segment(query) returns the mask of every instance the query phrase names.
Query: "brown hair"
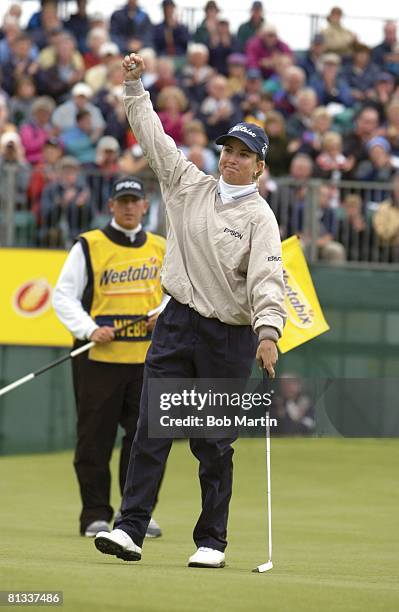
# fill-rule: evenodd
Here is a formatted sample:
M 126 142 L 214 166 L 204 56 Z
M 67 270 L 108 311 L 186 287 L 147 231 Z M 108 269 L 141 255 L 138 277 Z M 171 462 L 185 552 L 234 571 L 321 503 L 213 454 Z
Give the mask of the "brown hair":
M 162 89 L 157 98 L 157 108 L 162 111 L 165 107 L 166 99 L 171 96 L 174 96 L 179 106 L 180 112 L 182 112 L 186 109 L 188 102 L 186 97 L 183 91 L 179 87 L 173 86 L 167 86 Z

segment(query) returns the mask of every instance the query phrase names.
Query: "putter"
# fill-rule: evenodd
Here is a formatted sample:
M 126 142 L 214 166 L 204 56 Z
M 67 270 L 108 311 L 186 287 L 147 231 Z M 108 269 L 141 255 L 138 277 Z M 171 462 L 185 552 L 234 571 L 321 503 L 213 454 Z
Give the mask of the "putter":
M 271 503 L 271 490 L 270 467 L 270 432 L 269 413 L 267 410 L 266 415 L 266 457 L 267 479 L 267 495 L 268 517 L 268 548 L 269 560 L 265 563 L 258 566 L 254 569 L 252 571 L 256 573 L 263 573 L 268 571 L 273 568 L 272 557 L 272 526 Z

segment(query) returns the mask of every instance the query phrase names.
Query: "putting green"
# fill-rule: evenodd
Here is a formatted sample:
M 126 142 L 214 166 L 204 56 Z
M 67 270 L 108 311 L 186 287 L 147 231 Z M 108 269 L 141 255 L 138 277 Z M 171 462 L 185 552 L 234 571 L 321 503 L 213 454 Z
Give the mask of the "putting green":
M 63 590 L 65 611 L 203 612 L 269 611 L 278 612 L 323 611 L 396 612 L 399 608 L 399 552 L 398 537 L 399 491 L 398 482 L 399 440 L 272 439 L 272 485 L 274 569 L 264 574 L 251 574 L 251 568 L 267 561 L 265 446 L 264 440 L 239 440 L 236 445 L 234 494 L 231 506 L 226 568 L 217 571 L 185 568 L 187 557 L 195 550 L 190 535 L 198 513 L 199 497 L 196 462 L 184 442 L 176 443 L 172 450 L 156 516 L 165 533 L 161 539 L 146 542 L 141 563 L 128 563 L 98 553 L 91 540 L 77 536 L 79 504 L 78 491 L 73 471 L 71 453 L 9 457 L 0 460 L 1 497 L 0 582 L 2 590 Z M 116 487 L 113 493 L 115 505 L 119 503 Z M 114 474 L 117 463 L 116 453 L 113 462 Z

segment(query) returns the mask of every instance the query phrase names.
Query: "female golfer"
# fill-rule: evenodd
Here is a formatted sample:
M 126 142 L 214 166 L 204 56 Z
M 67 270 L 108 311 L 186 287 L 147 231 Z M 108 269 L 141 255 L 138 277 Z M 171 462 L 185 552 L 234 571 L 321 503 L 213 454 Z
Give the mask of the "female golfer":
M 146 361 L 138 427 L 131 454 L 120 517 L 111 533 L 99 532 L 94 543 L 101 552 L 127 560 L 140 560 L 141 548 L 156 498 L 158 487 L 173 439 L 149 438 L 148 433 L 148 390 L 152 378 L 249 378 L 255 354 L 259 364 L 273 377 L 277 354 L 276 342 L 281 335 L 285 321 L 284 298 L 280 237 L 276 220 L 268 205 L 258 193 L 256 181 L 264 170 L 268 141 L 264 131 L 252 123 L 239 123 L 215 141 L 223 146 L 219 163 L 220 179 L 206 175 L 184 157 L 164 131 L 139 78 L 144 70 L 143 58 L 133 53 L 124 58 L 126 113 L 133 132 L 159 181 L 167 213 L 167 249 L 162 272 L 162 287 L 172 298 L 158 319 Z M 202 497 L 202 510 L 192 536 L 198 549 L 188 560 L 191 567 L 224 567 L 228 511 L 232 488 L 232 439 L 204 439 L 190 438 L 190 448 L 199 462 L 199 475 Z

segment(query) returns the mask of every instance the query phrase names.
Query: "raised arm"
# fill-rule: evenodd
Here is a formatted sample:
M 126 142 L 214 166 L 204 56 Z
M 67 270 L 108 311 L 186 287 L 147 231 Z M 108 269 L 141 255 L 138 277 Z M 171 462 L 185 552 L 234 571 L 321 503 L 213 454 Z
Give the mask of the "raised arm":
M 144 61 L 142 57 L 133 53 L 124 57 L 122 64 L 125 75 L 125 86 L 124 101 L 126 112 L 131 128 L 151 167 L 157 176 L 164 196 L 179 189 L 204 179 L 206 175 L 190 162 L 183 155 L 177 148 L 172 138 L 166 135 L 158 116 L 154 111 L 150 100 L 149 93 L 144 90 L 140 77 L 144 70 Z

